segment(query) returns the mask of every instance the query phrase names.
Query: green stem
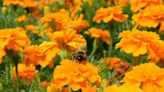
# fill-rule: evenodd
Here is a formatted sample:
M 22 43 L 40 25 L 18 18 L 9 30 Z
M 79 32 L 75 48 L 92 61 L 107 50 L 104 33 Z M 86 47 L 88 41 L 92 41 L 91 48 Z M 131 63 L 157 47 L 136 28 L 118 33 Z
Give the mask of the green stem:
M 68 58 L 68 53 L 66 49 L 61 49 L 60 54 L 61 61 L 62 60 Z
M 97 43 L 97 39 L 94 39 L 92 52 L 91 53 L 88 58 L 90 60 L 92 56 L 93 56 L 97 49 L 98 48 Z
M 136 60 L 133 60 L 132 65 L 134 65 L 134 66 L 140 63 L 140 56 L 139 56 L 134 59 Z
M 72 87 L 68 87 L 68 92 L 73 92 L 71 88 Z
M 110 43 L 111 43 L 109 47 L 108 57 L 109 56 L 111 56 L 113 46 L 112 42 L 113 44 L 112 40 L 112 36 L 110 39 Z

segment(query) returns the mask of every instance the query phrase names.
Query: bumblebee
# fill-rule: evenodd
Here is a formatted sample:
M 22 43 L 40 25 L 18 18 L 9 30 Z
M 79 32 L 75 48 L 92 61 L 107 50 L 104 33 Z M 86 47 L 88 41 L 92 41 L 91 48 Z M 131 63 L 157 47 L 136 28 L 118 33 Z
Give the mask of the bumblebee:
M 87 57 L 87 55 L 85 51 L 81 50 L 75 50 L 73 54 L 71 55 L 71 59 L 74 60 L 78 60 L 80 62 L 86 61 Z

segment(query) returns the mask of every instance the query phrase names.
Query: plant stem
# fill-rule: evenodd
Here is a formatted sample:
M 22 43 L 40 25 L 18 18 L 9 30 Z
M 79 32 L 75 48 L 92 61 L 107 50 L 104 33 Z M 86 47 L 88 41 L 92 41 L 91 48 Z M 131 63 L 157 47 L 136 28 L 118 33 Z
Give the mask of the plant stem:
M 98 48 L 97 43 L 97 39 L 94 39 L 92 52 L 91 53 L 88 58 L 90 60 L 92 56 L 93 56 L 97 49 Z

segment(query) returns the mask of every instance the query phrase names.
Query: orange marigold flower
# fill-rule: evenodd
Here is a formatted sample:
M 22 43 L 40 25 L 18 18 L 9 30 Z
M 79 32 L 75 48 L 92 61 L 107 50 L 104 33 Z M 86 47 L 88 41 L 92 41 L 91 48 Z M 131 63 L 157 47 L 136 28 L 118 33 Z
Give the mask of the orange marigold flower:
M 54 76 L 52 80 L 52 83 L 56 85 L 58 88 L 62 88 L 64 86 L 68 85 L 75 91 L 80 90 L 78 89 L 86 88 L 88 83 L 91 84 L 91 83 L 95 83 L 96 81 L 100 82 L 100 77 L 98 73 L 98 68 L 90 63 L 88 62 L 87 62 L 84 64 L 77 62 L 75 60 L 63 59 L 65 60 L 61 61 L 61 65 L 57 66 L 54 71 Z
M 85 20 L 83 20 L 83 15 L 82 14 L 77 18 L 73 19 L 73 21 L 69 22 L 68 21 L 67 28 L 71 28 L 77 30 L 78 32 L 82 31 L 80 30 L 89 26 L 89 23 Z
M 130 52 L 135 57 L 146 54 L 147 53 L 150 60 L 151 58 L 153 62 L 157 62 L 158 61 L 160 57 L 159 53 L 161 52 L 162 46 L 161 41 L 159 35 L 153 32 L 144 31 L 143 29 L 143 31 L 135 30 L 135 29 L 131 31 L 130 30 L 122 31 L 124 32 L 120 33 L 119 37 L 121 37 L 122 38 L 120 42 L 116 44 L 116 49 L 119 48 L 129 54 Z
M 82 92 L 100 92 L 96 89 L 98 88 L 94 85 L 93 87 L 91 84 L 88 84 L 87 87 L 83 88 L 82 87 Z
M 26 46 L 29 46 L 30 44 L 30 42 L 25 32 L 22 28 L 14 28 L 10 29 L 0 29 L 0 42 L 1 46 L 0 47 L 0 63 L 2 58 L 5 54 L 6 56 L 6 50 L 12 50 L 16 51 L 23 52 L 24 49 L 22 49 Z
M 163 0 L 130 0 L 131 10 L 135 12 L 136 12 L 141 9 L 145 8 L 152 5 L 162 5 L 163 4 Z M 159 7 L 159 9 L 160 9 L 160 8 Z
M 153 63 L 144 63 L 146 64 L 142 64 L 134 67 L 133 68 L 130 72 L 126 73 L 124 78 L 123 81 L 127 83 L 135 84 L 139 84 L 140 86 L 144 91 L 145 92 L 163 92 L 164 88 L 164 69 L 162 68 L 160 68 Z
M 122 5 L 126 5 L 131 1 L 129 0 L 119 0 L 119 4 Z
M 105 62 L 111 66 L 109 67 L 110 69 L 122 67 L 120 66 L 123 64 L 120 58 L 115 57 L 113 58 L 109 57 L 107 58 L 102 58 L 102 62 Z
M 49 33 L 48 36 L 51 40 L 57 43 L 59 48 L 64 49 L 62 48 L 69 50 L 67 51 L 71 50 L 72 51 L 76 49 L 81 49 L 85 48 L 87 43 L 86 42 L 86 41 L 82 35 L 76 33 L 76 31 L 71 29 L 66 30 L 58 31 L 57 31 L 53 33 Z
M 137 25 L 145 27 L 150 27 L 154 28 L 158 26 L 160 23 L 164 22 L 164 15 L 163 17 L 164 13 L 164 5 L 158 5 L 154 6 L 150 6 L 142 10 L 138 13 L 133 15 L 132 20 L 133 18 L 133 20 L 136 24 Z
M 27 30 L 31 32 L 31 33 L 38 34 L 39 33 L 39 29 L 38 26 L 30 25 L 26 25 L 25 28 Z
M 23 7 L 26 8 L 36 7 L 37 6 L 37 2 L 34 0 L 3 0 L 3 4 L 8 6 L 11 5 L 18 5 Z
M 91 28 L 86 32 L 84 33 L 91 35 L 89 36 L 93 37 L 97 39 L 101 39 L 109 45 L 110 45 L 110 32 L 106 30 L 102 30 L 97 28 Z
M 28 66 L 27 66 L 24 64 L 19 63 L 17 67 L 18 67 L 18 77 L 23 80 L 27 80 L 29 84 L 30 83 L 31 83 L 34 78 L 35 72 L 36 74 L 35 66 L 31 64 Z M 15 80 L 17 76 L 15 67 L 14 66 L 12 70 L 13 78 Z
M 63 30 L 71 28 L 76 30 L 78 31 L 82 31 L 80 30 L 89 26 L 88 22 L 85 20 L 83 20 L 83 15 L 81 14 L 78 18 L 76 15 L 76 18 L 71 18 L 69 12 L 64 9 L 61 9 L 59 12 L 51 13 L 48 14 L 42 18 L 41 17 L 41 22 L 43 23 L 45 28 L 47 28 L 51 26 L 48 24 L 47 26 L 47 23 L 52 23 L 50 22 L 55 23 L 56 29 L 59 30 Z
M 45 92 L 64 92 L 62 91 L 53 84 L 49 84 L 51 85 L 47 87 L 47 91 Z M 66 90 L 65 92 L 67 92 Z
M 28 64 L 29 63 L 31 63 L 35 65 L 41 65 L 41 67 L 45 67 L 49 64 L 51 64 L 51 62 L 56 56 L 59 52 L 59 50 L 57 46 L 57 43 L 53 42 L 43 42 L 42 44 L 38 45 L 32 45 L 25 48 L 24 58 L 25 60 L 24 62 Z
M 71 11 L 72 15 L 71 15 L 73 18 L 81 7 L 82 5 L 82 1 L 80 0 L 64 0 L 64 3 L 68 6 L 70 11 Z
M 47 87 L 51 85 L 51 83 L 46 81 L 42 81 L 40 85 L 43 87 Z
M 114 85 L 108 87 L 104 89 L 104 92 L 146 92 L 142 90 L 141 90 L 138 85 L 128 84 L 130 83 L 126 83 L 120 86 Z
M 100 23 L 102 21 L 106 23 L 112 20 L 112 19 L 119 22 L 123 22 L 123 21 L 127 20 L 127 18 L 128 16 L 124 14 L 121 13 L 123 13 L 122 8 L 118 6 L 113 6 L 115 7 L 101 8 L 100 9 L 96 11 L 96 15 L 94 16 L 93 21 L 98 22 L 96 23 Z
M 102 58 L 102 62 L 106 62 L 109 66 L 110 69 L 116 69 L 116 74 L 117 72 L 116 76 L 118 76 L 122 75 L 128 70 L 130 65 L 129 66 L 128 62 L 122 62 L 120 58 L 115 57 L 113 58 L 110 57 L 106 58 Z
M 17 19 L 18 22 L 25 22 L 23 21 L 27 20 L 27 16 L 25 15 L 21 15 L 23 16 L 19 16 Z

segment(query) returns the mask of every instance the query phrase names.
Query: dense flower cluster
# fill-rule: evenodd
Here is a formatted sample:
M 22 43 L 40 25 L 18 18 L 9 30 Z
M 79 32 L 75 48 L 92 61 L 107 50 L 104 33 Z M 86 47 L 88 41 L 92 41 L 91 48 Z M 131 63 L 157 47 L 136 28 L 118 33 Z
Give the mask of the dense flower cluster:
M 9 92 L 88 92 L 164 92 L 164 13 L 164 5 L 163 0 L 0 0 L 0 91 Z

